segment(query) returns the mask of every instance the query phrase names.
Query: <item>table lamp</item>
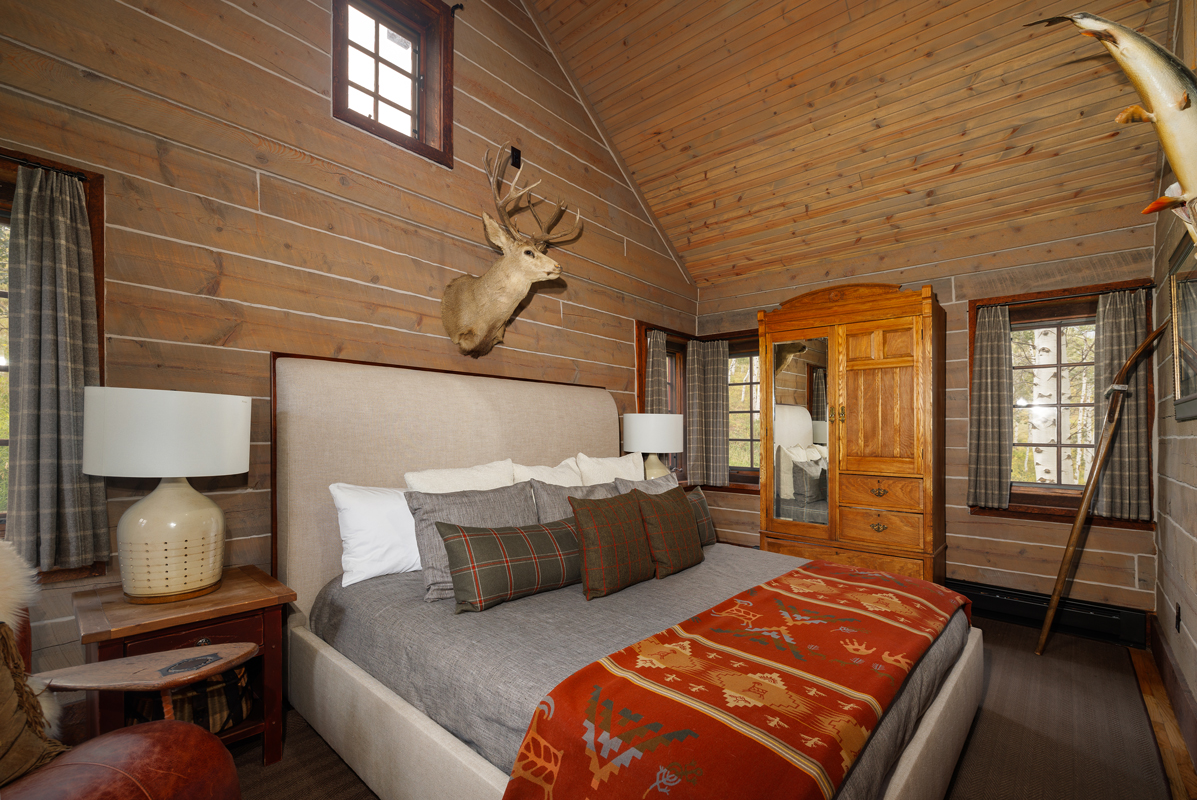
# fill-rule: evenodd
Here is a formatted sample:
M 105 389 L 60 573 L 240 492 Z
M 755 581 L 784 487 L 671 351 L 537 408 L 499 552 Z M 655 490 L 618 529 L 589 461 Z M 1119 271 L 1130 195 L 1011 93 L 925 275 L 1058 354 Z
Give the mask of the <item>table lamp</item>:
M 219 588 L 222 576 L 224 543 L 224 514 L 217 504 L 191 487 L 186 478 L 246 473 L 249 468 L 251 398 L 241 396 L 111 387 L 84 387 L 84 434 L 82 470 L 87 475 L 162 479 L 155 490 L 129 508 L 120 518 L 117 533 L 122 585 L 127 602 L 140 604 L 172 602 L 207 594 Z
M 647 454 L 644 466 L 646 480 L 667 475 L 670 471 L 658 458 L 658 453 L 673 453 L 682 452 L 684 447 L 683 414 L 674 414 L 624 413 L 623 418 L 623 448 L 625 452 L 638 452 Z

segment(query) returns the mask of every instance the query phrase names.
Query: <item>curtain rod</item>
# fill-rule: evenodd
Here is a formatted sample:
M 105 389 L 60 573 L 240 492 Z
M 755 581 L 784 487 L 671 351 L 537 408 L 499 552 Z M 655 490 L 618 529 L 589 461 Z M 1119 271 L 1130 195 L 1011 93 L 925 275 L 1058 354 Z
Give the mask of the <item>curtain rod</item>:
M 87 181 L 87 176 L 81 172 L 68 170 L 49 166 L 19 157 L 11 156 L 0 154 L 0 159 L 33 168 L 44 169 L 75 177 L 82 181 Z

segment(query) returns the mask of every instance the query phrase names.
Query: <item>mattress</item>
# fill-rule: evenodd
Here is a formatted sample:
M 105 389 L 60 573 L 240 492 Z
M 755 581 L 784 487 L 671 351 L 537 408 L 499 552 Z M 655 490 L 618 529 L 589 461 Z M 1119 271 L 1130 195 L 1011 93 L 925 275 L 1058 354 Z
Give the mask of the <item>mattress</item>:
M 500 769 L 509 774 L 536 704 L 559 682 L 590 662 L 693 616 L 739 592 L 790 571 L 805 562 L 794 557 L 719 544 L 706 548 L 703 563 L 662 580 L 649 580 L 609 596 L 586 602 L 580 584 L 510 602 L 479 613 L 454 614 L 453 600 L 425 603 L 422 572 L 384 576 L 341 588 L 339 577 L 325 585 L 313 607 L 309 623 L 313 632 Z M 841 798 L 870 798 L 878 795 L 886 775 L 965 644 L 969 624 L 959 611 L 910 676 L 838 793 Z

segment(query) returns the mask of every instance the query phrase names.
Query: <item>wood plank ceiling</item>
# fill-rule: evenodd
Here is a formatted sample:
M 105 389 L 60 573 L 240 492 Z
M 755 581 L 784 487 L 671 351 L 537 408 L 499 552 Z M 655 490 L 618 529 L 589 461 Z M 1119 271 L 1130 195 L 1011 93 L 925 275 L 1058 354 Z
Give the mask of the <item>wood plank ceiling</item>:
M 1023 28 L 1027 22 L 1077 10 L 1073 3 L 1001 0 L 529 0 L 693 277 L 702 287 L 750 274 L 796 269 L 818 272 L 821 263 L 857 252 L 877 252 L 938 238 L 974 234 L 1024 221 L 1090 213 L 1142 195 L 1146 204 L 1156 193 L 1157 142 L 1149 125 L 1118 126 L 1112 118 L 1139 98 L 1103 48 L 1071 26 Z M 1082 7 L 1166 42 L 1171 3 L 1107 0 Z

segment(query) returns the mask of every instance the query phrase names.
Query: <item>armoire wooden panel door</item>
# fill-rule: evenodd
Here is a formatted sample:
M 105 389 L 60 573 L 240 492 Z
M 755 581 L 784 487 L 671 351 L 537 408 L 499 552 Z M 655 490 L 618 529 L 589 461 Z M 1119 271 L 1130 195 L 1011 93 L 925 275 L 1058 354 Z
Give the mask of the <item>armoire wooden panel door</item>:
M 922 473 L 922 414 L 919 406 L 919 343 L 922 320 L 916 316 L 874 322 L 857 323 L 841 326 L 841 375 L 839 404 L 838 453 L 840 471 L 915 475 Z

